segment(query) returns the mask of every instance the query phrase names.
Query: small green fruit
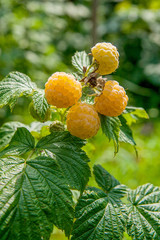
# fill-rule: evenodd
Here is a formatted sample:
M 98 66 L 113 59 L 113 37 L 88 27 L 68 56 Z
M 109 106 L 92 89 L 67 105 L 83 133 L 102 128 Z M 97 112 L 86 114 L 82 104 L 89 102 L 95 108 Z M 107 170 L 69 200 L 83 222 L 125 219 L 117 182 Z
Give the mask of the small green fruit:
M 54 121 L 50 126 L 50 131 L 51 133 L 55 131 L 64 131 L 65 129 L 65 128 L 62 122 L 58 121 Z
M 33 102 L 31 102 L 29 106 L 29 110 L 32 117 L 38 121 L 43 122 L 45 122 L 49 120 L 51 115 L 51 111 L 50 108 L 48 108 L 46 113 L 44 117 L 45 118 L 41 118 L 35 109 L 34 106 Z

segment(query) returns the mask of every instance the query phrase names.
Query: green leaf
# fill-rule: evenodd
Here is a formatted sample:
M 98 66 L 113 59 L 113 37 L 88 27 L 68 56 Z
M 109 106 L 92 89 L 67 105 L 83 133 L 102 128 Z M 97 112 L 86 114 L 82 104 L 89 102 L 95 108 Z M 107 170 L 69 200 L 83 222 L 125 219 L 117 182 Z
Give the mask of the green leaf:
M 6 154 L 16 155 L 18 154 L 22 154 L 34 149 L 35 141 L 33 137 L 29 131 L 26 128 L 22 127 L 20 128 L 18 128 L 10 142 L 8 147 L 6 148 L 1 152 L 0 151 L 0 156 L 2 156 Z
M 131 204 L 129 204 L 128 209 L 127 230 L 128 234 L 132 237 L 133 240 L 156 240 L 160 239 L 160 189 L 159 187 L 155 187 L 151 184 L 147 184 L 140 186 L 135 190 L 131 190 L 128 194 L 128 200 L 129 200 Z
M 123 117 L 127 120 L 127 124 L 130 125 L 133 123 L 137 123 L 135 122 L 140 118 L 148 119 L 149 117 L 145 110 L 143 108 L 133 107 L 129 106 L 128 108 L 127 106 L 123 113 Z
M 76 220 L 73 229 L 72 236 L 71 240 L 101 240 L 99 239 L 107 240 L 111 240 L 122 239 L 125 228 L 125 215 L 123 215 L 123 209 L 120 202 L 117 202 L 118 195 L 114 194 L 108 194 L 98 189 L 94 188 L 94 191 L 90 189 L 85 191 L 83 195 L 80 199 L 77 205 L 76 210 L 76 216 L 75 214 Z
M 126 192 L 126 187 L 120 184 L 118 180 L 117 180 L 112 176 L 104 169 L 99 165 L 94 165 L 94 173 L 96 180 L 98 184 L 105 192 L 99 189 L 95 188 L 88 188 L 83 194 L 78 203 L 76 207 L 76 220 L 73 229 L 72 236 L 71 240 L 98 240 L 102 239 L 105 240 L 116 239 L 120 239 L 119 240 L 123 238 L 123 234 L 125 230 L 125 225 L 126 217 L 125 210 L 120 199 L 123 197 Z
M 2 107 L 5 105 L 9 104 L 11 109 L 13 109 L 14 106 L 18 97 L 20 97 L 24 95 L 31 95 L 36 86 L 30 79 L 27 75 L 17 72 L 12 72 L 0 82 L 0 107 Z
M 42 120 L 45 120 L 46 115 L 49 108 L 49 106 L 45 97 L 45 93 L 44 90 L 38 89 L 36 90 L 35 90 L 32 97 L 33 99 L 34 108 L 37 113 Z
M 19 122 L 10 122 L 3 124 L 0 129 L 0 149 L 1 149 L 7 145 L 8 145 L 10 141 L 18 127 L 26 127 L 25 125 Z
M 83 75 L 83 67 L 86 67 L 87 68 L 90 64 L 89 56 L 87 55 L 85 51 L 80 51 L 82 52 L 76 52 L 74 56 L 72 58 L 72 65 L 77 69 L 79 73 Z
M 36 148 L 41 150 L 45 150 L 45 149 L 52 153 L 53 153 L 53 158 L 56 158 L 68 183 L 73 189 L 77 189 L 83 191 L 87 183 L 90 176 L 90 170 L 88 164 L 89 159 L 88 158 L 85 152 L 81 149 L 80 149 L 85 143 L 85 141 L 73 136 L 68 132 L 55 132 L 41 139 L 38 143 L 36 147 Z
M 26 240 L 42 240 L 40 239 L 48 240 L 53 228 L 53 224 L 65 231 L 67 236 L 69 235 L 73 220 L 73 207 L 72 196 L 70 191 L 65 183 L 65 181 L 58 165 L 53 159 L 45 157 L 38 157 L 35 159 L 26 161 L 22 159 L 10 157 L 6 159 L 0 160 L 1 179 L 0 192 L 1 197 L 0 206 L 0 240 L 17 240 L 21 239 Z
M 110 191 L 110 189 L 120 184 L 120 182 L 116 179 L 107 171 L 100 165 L 94 165 L 93 170 L 94 170 L 93 172 L 95 176 L 95 179 L 99 186 L 105 191 Z
M 127 122 L 125 118 L 121 115 L 120 117 L 119 115 L 119 118 L 121 122 L 119 137 L 119 141 L 122 142 L 128 143 L 132 145 L 136 145 L 136 144 L 133 138 L 132 132 L 130 128 L 127 124 Z
M 115 149 L 115 155 L 118 152 L 119 148 L 119 135 L 121 123 L 118 117 L 108 117 L 100 114 L 101 124 L 102 130 L 107 137 L 108 137 L 109 141 L 112 139 L 114 143 Z

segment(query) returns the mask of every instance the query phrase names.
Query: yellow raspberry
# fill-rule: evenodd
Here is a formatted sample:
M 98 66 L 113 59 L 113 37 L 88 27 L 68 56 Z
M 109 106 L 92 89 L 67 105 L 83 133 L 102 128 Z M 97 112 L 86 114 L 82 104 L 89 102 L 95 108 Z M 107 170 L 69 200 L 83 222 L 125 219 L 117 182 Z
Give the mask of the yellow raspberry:
M 110 43 L 103 42 L 101 43 L 97 43 L 91 50 L 93 57 L 97 62 L 99 66 L 97 72 L 101 75 L 105 75 L 110 74 L 115 71 L 118 67 L 119 63 L 119 54 L 116 47 Z
M 93 105 L 90 105 L 86 103 L 77 103 L 77 104 L 71 107 L 67 115 L 67 128 L 70 133 L 74 136 L 78 137 L 82 139 L 85 139 L 93 137 L 96 134 L 100 127 L 100 120 L 98 114 L 95 109 Z
M 66 108 L 71 106 L 75 104 L 80 98 L 82 94 L 82 87 L 80 83 L 81 82 L 76 81 L 73 75 L 62 72 L 56 72 L 50 77 L 45 85 L 45 96 L 49 104 L 53 105 L 59 108 Z
M 128 99 L 128 97 L 123 87 L 119 85 L 120 84 L 116 81 L 107 81 L 105 84 L 105 86 L 101 95 L 95 98 L 95 108 L 99 113 L 104 115 L 107 116 L 115 117 L 120 115 L 126 107 Z

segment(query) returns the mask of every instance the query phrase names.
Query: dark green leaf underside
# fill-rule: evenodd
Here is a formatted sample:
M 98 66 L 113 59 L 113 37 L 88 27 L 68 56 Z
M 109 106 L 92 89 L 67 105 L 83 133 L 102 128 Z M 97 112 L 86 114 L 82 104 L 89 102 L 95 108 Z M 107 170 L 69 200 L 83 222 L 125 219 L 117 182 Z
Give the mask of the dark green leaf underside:
M 115 149 L 115 153 L 117 153 L 119 149 L 119 137 L 120 127 L 121 123 L 118 117 L 108 117 L 100 114 L 101 124 L 102 130 L 107 137 L 108 137 L 109 141 L 112 139 L 114 143 Z

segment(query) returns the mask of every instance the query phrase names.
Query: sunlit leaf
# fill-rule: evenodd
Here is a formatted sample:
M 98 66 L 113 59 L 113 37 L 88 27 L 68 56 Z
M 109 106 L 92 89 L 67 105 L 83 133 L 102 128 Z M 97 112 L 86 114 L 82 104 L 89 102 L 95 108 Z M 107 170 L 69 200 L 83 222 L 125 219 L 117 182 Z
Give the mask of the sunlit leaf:
M 32 97 L 33 99 L 34 108 L 37 113 L 42 120 L 42 121 L 45 120 L 45 117 L 47 113 L 47 111 L 49 108 L 49 106 L 45 97 L 45 95 L 44 90 L 38 89 L 36 90 L 35 90 Z
M 126 108 L 123 113 L 123 116 L 126 120 L 128 125 L 131 125 L 132 123 L 136 123 L 136 121 L 140 118 L 148 119 L 149 117 L 145 110 L 143 108 L 137 107 L 133 107 L 130 106 L 126 107 Z
M 1 180 L 0 191 L 1 198 L 0 205 L 0 239 L 5 240 L 13 240 L 17 239 L 30 240 L 35 240 L 48 239 L 53 229 L 53 224 L 65 231 L 68 236 L 71 229 L 73 218 L 72 197 L 71 193 L 66 184 L 63 176 L 58 165 L 53 159 L 45 157 L 38 157 L 35 159 L 26 161 L 22 159 L 10 157 L 0 161 Z
M 80 74 L 83 74 L 84 67 L 87 68 L 90 64 L 89 56 L 87 55 L 85 51 L 80 51 L 82 52 L 76 52 L 74 56 L 72 58 L 72 65 L 77 69 Z
M 18 127 L 25 127 L 27 126 L 19 122 L 9 122 L 4 124 L 3 124 L 0 129 L 0 149 L 6 146 L 10 141 Z
M 2 156 L 6 154 L 16 155 L 18 154 L 22 154 L 34 149 L 35 141 L 33 137 L 29 131 L 26 128 L 22 127 L 20 128 L 18 128 L 15 133 L 10 142 L 8 147 L 6 148 L 1 152 L 0 151 L 0 156 Z
M 88 158 L 86 154 L 81 148 L 85 143 L 85 141 L 73 136 L 68 132 L 55 132 L 41 139 L 38 143 L 36 147 L 38 149 L 45 150 L 45 149 L 52 153 L 53 157 L 54 159 L 55 157 L 60 166 L 64 175 L 68 182 L 68 183 L 72 188 L 77 189 L 82 191 L 85 187 L 90 175 L 90 170 L 88 164 L 89 159 Z
M 16 72 L 10 72 L 0 83 L 0 107 L 2 107 L 5 105 L 9 104 L 11 108 L 11 110 L 14 106 L 18 97 L 29 95 L 31 95 L 36 87 L 36 85 L 32 82 L 28 76 L 22 73 Z
M 120 183 L 104 169 L 99 165 L 94 166 L 94 173 L 96 177 L 96 180 L 101 187 L 106 191 L 104 193 L 101 189 L 93 188 L 88 188 L 84 193 L 80 199 L 76 207 L 76 220 L 73 229 L 72 236 L 71 240 L 97 240 L 104 239 L 102 240 L 118 239 L 122 239 L 125 228 L 125 222 L 126 216 L 120 198 L 124 196 L 125 191 L 123 185 L 120 185 Z
M 141 186 L 140 186 L 135 190 L 131 190 L 128 194 L 128 200 L 129 200 L 131 204 L 129 204 L 128 209 L 127 230 L 128 234 L 132 237 L 133 240 L 145 240 L 143 239 L 150 240 L 156 240 L 160 239 L 160 189 L 159 187 L 155 187 L 151 184 L 146 184 Z

